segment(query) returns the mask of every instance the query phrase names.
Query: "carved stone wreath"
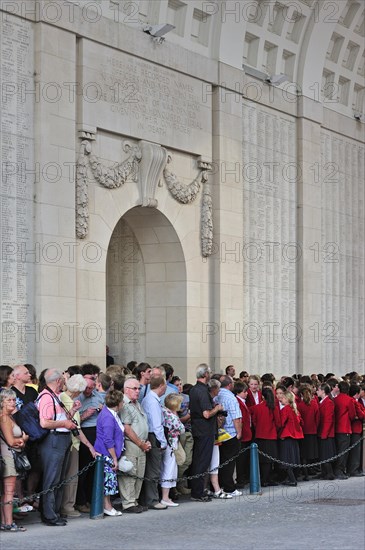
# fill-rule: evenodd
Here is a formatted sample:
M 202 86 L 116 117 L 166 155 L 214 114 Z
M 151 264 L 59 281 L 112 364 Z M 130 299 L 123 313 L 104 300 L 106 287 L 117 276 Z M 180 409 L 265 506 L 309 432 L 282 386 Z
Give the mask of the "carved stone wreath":
M 212 169 L 209 163 L 198 161 L 199 172 L 191 184 L 184 184 L 167 168 L 167 164 L 171 163 L 172 158 L 162 146 L 141 140 L 137 145 L 125 141 L 122 147 L 124 152 L 128 155 L 125 160 L 110 167 L 104 165 L 98 157 L 92 152 L 91 141 L 93 137 L 84 133 L 76 168 L 76 236 L 80 239 L 85 239 L 88 233 L 89 220 L 88 197 L 88 167 L 97 182 L 107 189 L 119 188 L 129 179 L 138 184 L 140 193 L 139 206 L 157 207 L 157 201 L 155 197 L 155 191 L 160 182 L 161 175 L 163 174 L 166 185 L 173 198 L 181 204 L 191 204 L 197 198 L 201 185 L 205 185 L 202 192 L 201 215 L 201 252 L 204 257 L 211 255 L 213 240 L 212 199 L 208 181 L 208 170 Z

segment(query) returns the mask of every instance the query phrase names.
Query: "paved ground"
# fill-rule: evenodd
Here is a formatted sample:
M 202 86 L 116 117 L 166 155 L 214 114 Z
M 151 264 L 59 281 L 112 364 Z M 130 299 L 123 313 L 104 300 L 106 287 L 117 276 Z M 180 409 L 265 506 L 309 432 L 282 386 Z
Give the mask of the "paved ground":
M 28 527 L 27 533 L 1 533 L 0 550 L 97 550 L 101 549 L 142 550 L 215 550 L 252 549 L 287 550 L 362 549 L 365 545 L 365 478 L 352 478 L 346 481 L 313 481 L 298 484 L 297 488 L 276 487 L 264 490 L 262 496 L 250 496 L 247 489 L 242 497 L 229 501 L 214 501 L 204 504 L 183 500 L 178 508 L 161 511 L 149 511 L 145 513 L 91 521 L 86 515 L 69 521 L 67 527 L 48 527 L 41 524 L 37 513 L 29 513 L 22 523 Z

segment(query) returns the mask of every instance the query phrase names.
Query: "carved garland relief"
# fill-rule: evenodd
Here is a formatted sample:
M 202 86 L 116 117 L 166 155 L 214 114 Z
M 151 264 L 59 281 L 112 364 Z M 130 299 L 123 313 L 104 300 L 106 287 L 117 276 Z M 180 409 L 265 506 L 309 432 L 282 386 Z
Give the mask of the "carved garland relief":
M 212 200 L 208 179 L 208 171 L 212 168 L 209 163 L 198 161 L 198 174 L 194 180 L 187 185 L 180 182 L 175 174 L 168 170 L 167 165 L 171 163 L 172 158 L 162 146 L 141 140 L 136 144 L 125 141 L 122 146 L 123 150 L 127 155 L 126 159 L 110 167 L 104 165 L 92 151 L 91 141 L 95 140 L 95 135 L 83 132 L 79 156 L 76 167 L 76 236 L 81 239 L 87 238 L 89 222 L 88 197 L 88 178 L 87 173 L 89 167 L 95 179 L 100 185 L 108 189 L 120 188 L 129 179 L 138 184 L 140 196 L 138 204 L 144 207 L 157 207 L 158 203 L 154 195 L 163 175 L 167 188 L 174 199 L 182 204 L 190 204 L 194 202 L 203 183 L 201 210 L 201 252 L 204 257 L 211 255 L 213 239 Z

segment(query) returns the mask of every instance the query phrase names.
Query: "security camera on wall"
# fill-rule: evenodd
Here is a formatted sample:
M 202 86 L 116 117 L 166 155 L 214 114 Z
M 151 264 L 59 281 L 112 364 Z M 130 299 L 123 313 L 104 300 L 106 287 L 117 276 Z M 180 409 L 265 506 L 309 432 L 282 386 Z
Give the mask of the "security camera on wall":
M 164 35 L 176 28 L 174 25 L 170 24 L 162 24 L 158 25 L 146 25 L 143 29 L 144 32 L 148 34 L 158 43 L 162 43 L 165 39 Z

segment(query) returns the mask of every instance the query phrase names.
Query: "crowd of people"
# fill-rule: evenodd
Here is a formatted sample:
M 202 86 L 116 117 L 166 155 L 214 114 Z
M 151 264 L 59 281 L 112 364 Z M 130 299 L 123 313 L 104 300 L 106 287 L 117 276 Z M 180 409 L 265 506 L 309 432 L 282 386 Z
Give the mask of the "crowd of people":
M 279 485 L 296 486 L 298 481 L 306 481 L 314 477 L 329 480 L 363 476 L 361 440 L 365 415 L 365 378 L 354 371 L 339 379 L 333 373 L 286 376 L 277 381 L 272 373 L 266 373 L 260 377 L 244 371 L 237 377 L 234 366 L 229 365 L 223 374 L 213 374 L 208 365 L 200 364 L 196 370 L 196 385 L 184 384 L 169 363 L 152 367 L 147 363 L 130 362 L 126 367 L 114 365 L 110 357 L 106 373 L 96 365 L 89 363 L 69 367 L 62 373 L 56 369 L 45 369 L 38 377 L 33 365 L 0 366 L 0 417 L 1 483 L 1 531 L 20 532 L 26 529 L 15 521 L 19 515 L 38 508 L 43 523 L 49 526 L 66 526 L 68 519 L 90 512 L 94 468 L 90 464 L 97 455 L 104 456 L 104 515 L 113 517 L 180 506 L 178 500 L 183 495 L 196 502 L 206 503 L 214 499 L 232 499 L 242 495 L 242 490 L 249 481 L 250 457 L 247 449 L 253 441 L 258 445 L 262 487 Z M 35 402 L 43 435 L 37 439 L 23 429 L 21 409 Z M 17 453 L 25 455 L 29 462 L 27 472 L 19 469 Z M 47 491 L 82 470 L 82 474 L 57 489 Z M 14 506 L 17 501 L 24 503 L 22 507 Z M 38 491 L 42 493 L 39 500 L 35 495 Z M 325 461 L 339 455 L 334 461 Z M 320 467 L 311 464 L 323 462 Z

